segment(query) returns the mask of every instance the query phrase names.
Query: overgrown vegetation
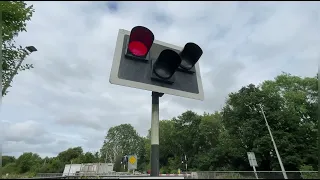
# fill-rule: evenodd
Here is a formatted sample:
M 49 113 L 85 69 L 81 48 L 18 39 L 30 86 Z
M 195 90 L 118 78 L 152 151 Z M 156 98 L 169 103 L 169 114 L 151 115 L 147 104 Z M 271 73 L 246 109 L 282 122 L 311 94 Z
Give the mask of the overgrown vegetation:
M 2 1 L 0 4 L 0 12 L 2 12 L 2 20 L 1 24 L 2 32 L 2 57 L 0 62 L 2 73 L 2 89 L 8 85 L 11 86 L 11 77 L 17 75 L 18 72 L 21 71 L 33 68 L 33 64 L 25 64 L 19 67 L 19 71 L 15 74 L 15 69 L 19 61 L 23 61 L 29 54 L 28 54 L 26 49 L 15 42 L 15 38 L 17 37 L 20 32 L 26 31 L 27 22 L 30 21 L 34 11 L 33 6 L 29 6 L 23 1 Z M 6 95 L 8 92 L 7 90 L 2 92 L 2 96 Z
M 252 171 L 247 159 L 247 151 L 255 152 L 258 164 L 257 171 L 280 171 L 280 167 L 276 156 L 262 115 L 259 108 L 258 104 L 262 104 L 281 156 L 286 171 L 317 170 L 317 138 L 316 115 L 318 103 L 317 91 L 318 93 L 317 78 L 303 78 L 287 74 L 281 74 L 273 80 L 266 81 L 258 86 L 251 84 L 242 88 L 238 91 L 230 94 L 222 110 L 211 114 L 207 113 L 200 115 L 188 110 L 179 116 L 168 120 L 161 120 L 160 125 L 160 161 L 161 173 L 176 173 L 178 169 L 184 169 L 180 159 L 183 154 L 188 155 L 188 171 L 212 171 L 216 170 L 245 171 Z M 18 158 L 7 156 L 3 156 L 3 172 L 15 174 L 33 173 L 62 173 L 64 165 L 70 163 L 111 162 L 115 163 L 115 171 L 124 171 L 120 164 L 121 157 L 126 154 L 138 154 L 138 170 L 143 171 L 150 169 L 150 134 L 146 137 L 141 137 L 130 124 L 122 124 L 108 130 L 104 143 L 101 149 L 95 153 L 83 152 L 81 147 L 71 148 L 60 153 L 55 157 L 48 157 L 42 158 L 33 152 L 24 153 Z

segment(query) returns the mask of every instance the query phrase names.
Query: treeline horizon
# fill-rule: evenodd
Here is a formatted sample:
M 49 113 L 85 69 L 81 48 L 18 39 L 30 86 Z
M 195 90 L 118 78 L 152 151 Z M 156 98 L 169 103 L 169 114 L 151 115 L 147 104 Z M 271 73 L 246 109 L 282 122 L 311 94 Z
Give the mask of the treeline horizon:
M 317 77 L 300 77 L 284 73 L 271 80 L 267 80 L 259 85 L 249 84 L 236 92 L 230 93 L 224 106 L 221 110 L 213 113 L 204 113 L 200 115 L 189 110 L 174 118 L 160 121 L 160 173 L 177 173 L 178 169 L 185 170 L 181 162 L 181 156 L 186 154 L 188 158 L 188 171 L 252 171 L 247 158 L 247 152 L 254 152 L 258 163 L 257 171 L 281 171 L 267 128 L 258 104 L 263 106 L 267 120 L 271 129 L 286 171 L 310 171 L 317 170 L 318 163 L 317 152 L 317 119 L 318 97 L 318 82 Z M 62 173 L 64 168 L 65 164 L 91 163 L 104 162 L 114 163 L 114 171 L 126 171 L 120 164 L 122 155 L 133 154 L 138 155 L 138 171 L 145 172 L 150 169 L 150 130 L 146 137 L 140 136 L 131 124 L 122 124 L 110 128 L 105 137 L 101 149 L 94 152 L 84 152 L 82 147 L 73 147 L 61 152 L 57 156 L 41 158 L 37 153 L 26 152 L 18 157 L 4 155 L 2 161 L 3 173 L 20 174 L 55 173 Z

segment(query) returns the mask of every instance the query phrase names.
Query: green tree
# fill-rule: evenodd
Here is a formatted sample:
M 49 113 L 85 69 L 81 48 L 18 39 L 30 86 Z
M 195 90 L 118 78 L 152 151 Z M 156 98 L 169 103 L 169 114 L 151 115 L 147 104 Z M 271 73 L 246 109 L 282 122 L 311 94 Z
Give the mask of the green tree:
M 185 155 L 189 158 L 188 159 L 189 168 L 189 169 L 194 167 L 191 166 L 194 164 L 195 156 L 199 151 L 200 149 L 198 142 L 198 135 L 200 134 L 200 130 L 199 127 L 201 123 L 201 119 L 202 117 L 191 111 L 186 111 L 186 112 L 176 118 L 173 118 L 174 124 L 174 128 L 175 130 L 172 135 L 172 136 L 176 138 L 174 140 L 175 144 L 172 144 L 175 152 L 175 156 L 182 157 L 180 156 Z
M 173 134 L 175 131 L 174 122 L 171 120 L 162 120 L 159 125 L 160 130 L 159 131 L 159 145 L 160 143 L 159 149 L 161 153 L 160 154 L 159 160 L 160 164 L 160 167 L 165 166 L 167 166 L 169 162 L 168 163 L 169 158 L 174 158 L 177 152 L 176 152 L 174 147 L 172 146 L 176 143 L 177 138 L 175 138 Z M 150 151 L 148 154 L 150 155 Z
M 139 149 L 138 156 L 138 167 L 137 167 L 139 171 L 147 171 L 147 167 L 150 162 L 150 151 L 151 143 L 150 139 L 144 137 L 140 138 L 142 139 L 141 144 L 141 148 Z
M 269 124 L 272 130 L 273 135 L 276 142 L 286 170 L 294 171 L 299 169 L 303 162 L 303 157 L 306 151 L 315 155 L 315 124 L 312 120 L 312 111 L 315 112 L 314 109 L 310 111 L 310 115 L 306 109 L 312 109 L 313 105 L 307 102 L 309 101 L 313 103 L 317 102 L 316 97 L 314 96 L 316 81 L 309 78 L 305 79 L 287 74 L 283 74 L 276 77 L 274 81 L 265 81 L 261 86 L 257 87 L 252 84 L 246 87 L 241 88 L 237 93 L 231 93 L 227 102 L 223 110 L 223 121 L 230 134 L 234 139 L 238 138 L 240 140 L 238 145 L 242 158 L 240 158 L 232 165 L 238 169 L 249 169 L 250 167 L 242 165 L 248 164 L 246 158 L 246 152 L 251 151 L 255 152 L 258 160 L 260 170 L 280 170 L 278 162 L 274 153 L 272 144 L 258 104 L 262 104 Z M 309 160 L 314 162 L 315 158 L 312 161 L 309 154 Z
M 239 91 L 230 93 L 224 107 L 220 112 L 199 114 L 191 111 L 187 111 L 169 120 L 160 120 L 160 173 L 176 173 L 178 168 L 183 170 L 185 165 L 181 163 L 181 156 L 186 154 L 188 158 L 188 171 L 213 171 L 220 170 L 238 171 L 245 170 L 252 171 L 247 158 L 247 151 L 255 152 L 260 171 L 267 170 L 281 170 L 278 162 L 259 104 L 262 105 L 284 165 L 287 171 L 306 170 L 315 170 L 317 166 L 317 125 L 318 87 L 316 78 L 303 78 L 284 73 L 271 80 L 265 81 L 258 86 L 252 84 L 242 87 Z M 5 155 L 3 172 L 8 173 L 20 173 L 39 172 L 62 173 L 65 164 L 74 163 L 113 162 L 115 171 L 127 171 L 120 162 L 123 155 L 138 154 L 138 171 L 150 170 L 150 129 L 147 137 L 141 137 L 130 124 L 123 124 L 109 129 L 99 153 L 83 152 L 81 147 L 70 148 L 58 154 L 57 157 L 41 159 L 37 154 L 25 153 L 16 159 Z
M 107 158 L 107 161 L 112 162 L 116 162 L 116 160 L 119 156 L 136 154 L 138 157 L 142 157 L 141 151 L 142 153 L 141 148 L 143 148 L 143 140 L 136 131 L 130 124 L 121 124 L 121 125 L 113 127 L 111 127 L 108 131 L 107 135 L 105 138 L 104 143 L 101 149 L 101 153 L 102 157 Z
M 287 144 L 298 144 L 290 149 L 286 148 L 288 155 L 284 156 L 284 161 L 288 163 L 285 165 L 291 169 L 299 169 L 300 164 L 311 165 L 316 169 L 317 159 L 317 148 L 316 144 L 317 136 L 317 117 L 316 115 L 318 103 L 318 87 L 317 85 L 318 81 L 316 77 L 310 78 L 309 77 L 303 78 L 284 73 L 276 77 L 274 81 L 265 81 L 262 85 L 263 90 L 271 94 L 278 94 L 282 100 L 282 111 L 278 111 L 275 115 L 287 120 L 287 122 L 292 126 L 284 126 L 281 128 L 286 129 L 287 135 Z M 291 153 L 292 151 L 299 152 L 300 157 Z
M 6 173 L 10 174 L 14 174 L 19 173 L 19 171 L 16 165 L 16 163 L 10 163 L 6 164 L 3 168 L 3 170 L 2 170 L 4 174 L 8 174 Z
M 82 147 L 73 147 L 75 148 L 70 148 L 64 151 L 59 153 L 57 157 L 61 162 L 67 164 L 71 163 L 71 160 L 75 159 L 79 157 L 83 154 L 83 150 Z
M 63 172 L 65 163 L 64 163 L 58 158 L 54 158 L 50 164 L 49 169 L 50 172 L 53 173 L 61 173 Z
M 16 159 L 14 156 L 2 156 L 2 167 L 3 167 L 10 163 L 15 163 Z
M 99 152 L 97 150 L 94 154 L 95 163 L 96 162 L 102 162 L 102 160 Z
M 11 76 L 15 76 L 14 72 L 16 67 L 19 62 L 24 59 L 29 55 L 26 49 L 20 46 L 15 43 L 14 38 L 17 37 L 20 32 L 26 31 L 27 20 L 29 22 L 31 18 L 34 11 L 33 6 L 29 6 L 23 1 L 4 1 L 0 3 L 0 12 L 2 12 L 2 59 L 1 63 L 2 69 L 2 87 L 9 83 Z M 20 66 L 19 70 L 24 70 L 28 69 L 33 68 L 33 64 L 26 64 L 21 66 Z M 2 92 L 3 97 L 7 92 Z
M 144 155 L 145 153 L 144 157 L 144 161 L 140 161 L 139 159 L 139 161 L 143 163 L 139 163 L 138 166 L 140 165 L 140 168 L 139 169 L 143 171 L 148 171 L 150 168 L 150 162 L 151 158 L 150 160 L 151 154 L 151 146 L 150 131 L 149 132 L 149 133 L 147 137 L 145 138 L 143 138 L 143 145 L 144 143 L 143 148 L 144 146 L 143 151 Z
M 217 167 L 223 165 L 222 157 L 221 155 L 227 150 L 222 147 L 223 151 L 219 152 L 220 143 L 224 143 L 225 143 L 225 139 L 221 142 L 221 135 L 224 131 L 224 127 L 223 127 L 221 119 L 222 119 L 221 115 L 218 111 L 213 114 L 204 113 L 201 117 L 201 122 L 199 126 L 199 134 L 197 137 L 196 143 L 199 148 L 198 152 L 195 156 L 193 163 L 191 167 L 205 171 L 212 170 L 216 170 Z
M 94 154 L 91 153 L 91 152 L 87 152 L 83 154 L 82 154 L 76 158 L 75 158 L 71 160 L 73 164 L 89 163 L 94 163 L 99 162 L 99 159 L 95 158 Z
M 39 168 L 41 164 L 41 158 L 38 154 L 30 152 L 25 152 L 27 153 L 24 153 L 20 156 L 19 157 L 16 161 L 16 165 L 18 169 L 19 173 L 25 173 L 29 171 L 34 172 L 36 172 Z

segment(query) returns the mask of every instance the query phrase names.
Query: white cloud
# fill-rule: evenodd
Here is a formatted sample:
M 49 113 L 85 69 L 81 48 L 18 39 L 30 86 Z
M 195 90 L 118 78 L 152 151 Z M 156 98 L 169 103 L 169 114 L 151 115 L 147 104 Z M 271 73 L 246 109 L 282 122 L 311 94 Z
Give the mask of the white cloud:
M 302 76 L 314 76 L 317 71 L 317 64 L 320 57 L 320 33 L 320 4 L 316 2 L 261 2 L 257 3 L 245 2 L 108 2 L 27 2 L 34 5 L 36 11 L 28 25 L 28 32 L 19 34 L 17 42 L 22 45 L 34 45 L 38 50 L 25 60 L 35 65 L 34 69 L 20 73 L 15 79 L 9 94 L 3 98 L 1 117 L 6 128 L 3 132 L 5 142 L 3 148 L 5 154 L 18 154 L 27 151 L 37 152 L 43 155 L 55 155 L 60 151 L 73 146 L 83 146 L 85 150 L 98 150 L 108 129 L 113 126 L 125 123 L 132 123 L 141 135 L 146 135 L 150 126 L 151 108 L 151 92 L 109 84 L 109 76 L 118 29 L 130 29 L 136 25 L 146 26 L 154 32 L 156 39 L 181 46 L 191 40 L 203 48 L 204 53 L 200 61 L 201 72 L 205 95 L 205 102 L 165 95 L 160 100 L 160 115 L 162 119 L 169 119 L 189 109 L 200 113 L 217 111 L 222 107 L 228 93 L 250 83 L 259 83 L 267 79 L 271 79 L 283 71 Z

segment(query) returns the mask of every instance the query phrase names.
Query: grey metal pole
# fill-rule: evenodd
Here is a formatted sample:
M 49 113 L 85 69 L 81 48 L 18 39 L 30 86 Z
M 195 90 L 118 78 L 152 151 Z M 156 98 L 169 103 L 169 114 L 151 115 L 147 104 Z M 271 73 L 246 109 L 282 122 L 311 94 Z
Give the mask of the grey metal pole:
M 267 127 L 272 141 L 277 157 L 281 168 L 282 174 L 283 172 L 284 179 L 288 179 L 286 172 L 282 163 L 282 161 L 276 145 L 275 141 L 274 141 L 272 133 L 267 121 L 263 108 L 261 104 L 259 104 L 263 116 Z
M 159 176 L 159 97 L 162 97 L 163 93 L 153 92 L 152 93 L 152 110 L 151 129 L 151 172 L 150 176 Z

